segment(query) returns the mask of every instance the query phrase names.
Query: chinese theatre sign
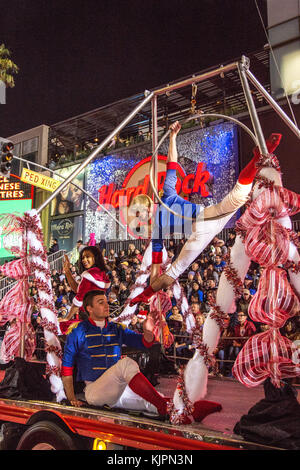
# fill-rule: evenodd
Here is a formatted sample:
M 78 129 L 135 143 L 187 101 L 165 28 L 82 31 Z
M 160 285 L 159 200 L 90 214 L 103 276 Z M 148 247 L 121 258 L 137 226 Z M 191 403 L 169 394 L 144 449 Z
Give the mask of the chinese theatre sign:
M 19 177 L 15 175 L 11 174 L 10 177 L 0 176 L 0 201 L 14 200 L 16 201 L 20 200 L 29 199 L 32 201 L 33 197 L 33 187 L 21 181 Z
M 26 183 L 22 182 L 18 176 L 12 174 L 8 177 L 0 176 L 0 214 L 10 214 L 14 213 L 23 214 L 27 211 L 32 209 L 34 193 L 34 188 Z M 3 244 L 2 228 L 0 228 L 0 260 L 12 256 L 10 252 L 6 250 Z M 16 234 L 12 233 L 9 238 L 6 239 L 7 246 L 20 246 L 20 237 Z

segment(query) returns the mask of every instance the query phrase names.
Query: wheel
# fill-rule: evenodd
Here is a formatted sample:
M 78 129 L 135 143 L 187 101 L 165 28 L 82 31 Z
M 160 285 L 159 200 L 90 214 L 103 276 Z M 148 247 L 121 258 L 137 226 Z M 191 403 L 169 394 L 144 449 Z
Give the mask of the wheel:
M 50 421 L 42 421 L 34 424 L 25 431 L 19 442 L 16 450 L 77 450 L 74 439 L 56 424 Z

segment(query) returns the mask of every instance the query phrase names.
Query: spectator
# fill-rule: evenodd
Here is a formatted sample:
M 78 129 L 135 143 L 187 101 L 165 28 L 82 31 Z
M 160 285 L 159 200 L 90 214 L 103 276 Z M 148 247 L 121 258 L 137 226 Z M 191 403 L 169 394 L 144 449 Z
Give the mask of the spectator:
M 148 312 L 145 310 L 143 310 L 143 306 L 141 306 L 141 308 L 138 313 L 137 316 L 137 322 L 136 326 L 135 331 L 142 332 L 143 330 L 143 324 L 147 317 Z
M 136 247 L 135 246 L 133 243 L 130 243 L 128 246 L 127 257 L 132 257 L 130 256 L 134 255 Z
M 60 275 L 56 269 L 53 269 L 52 272 L 51 276 L 53 281 L 56 281 L 58 284 L 60 281 Z M 30 288 L 31 286 L 32 288 L 33 283 L 31 280 Z
M 121 281 L 125 282 L 127 274 L 129 274 L 129 265 L 128 261 L 123 261 L 120 266 L 119 269 L 119 273 L 118 271 L 120 281 L 123 282 Z
M 119 293 L 118 298 L 121 305 L 123 305 L 128 298 L 130 294 L 130 290 L 128 288 L 126 283 L 125 282 L 121 282 L 119 286 Z
M 226 265 L 225 261 L 223 261 L 221 256 L 219 255 L 218 254 L 215 258 L 214 269 L 216 271 L 219 273 L 221 273 Z
M 126 260 L 126 255 L 124 250 L 122 250 L 119 252 L 118 259 L 118 263 L 121 263 Z
M 110 249 L 107 257 L 108 262 L 114 264 L 116 263 L 118 256 L 115 252 L 115 250 L 114 249 Z
M 82 241 L 81 239 L 77 241 L 76 246 L 76 247 L 78 254 L 80 254 L 82 250 L 87 246 L 83 244 L 83 239 Z
M 190 336 L 190 334 L 186 332 L 186 327 L 183 323 L 182 326 L 178 333 L 178 335 L 175 340 L 174 344 L 176 351 L 176 355 L 179 359 L 179 363 L 182 364 L 187 363 L 186 358 L 190 358 L 193 354 L 189 347 L 192 343 Z
M 200 304 L 197 302 L 191 304 L 191 312 L 196 319 L 196 316 L 201 314 L 202 315 L 201 309 L 200 308 Z
M 58 241 L 57 239 L 53 239 L 52 245 L 51 246 L 48 252 L 48 254 L 52 254 L 58 252 L 59 250 L 59 246 Z
M 207 272 L 207 277 L 208 279 L 212 279 L 214 280 L 216 285 L 218 284 L 219 280 L 219 273 L 215 271 L 213 263 L 208 263 Z
M 110 292 L 108 295 L 108 303 L 110 308 L 110 312 L 112 310 L 112 311 L 120 305 L 118 300 L 117 295 L 115 292 Z M 111 308 L 112 306 L 112 309 Z
M 182 327 L 183 318 L 182 317 L 177 306 L 174 306 L 172 309 L 172 313 L 169 317 L 167 321 L 169 328 L 172 334 L 175 335 L 179 334 L 180 331 Z
M 223 327 L 221 331 L 221 334 L 219 342 L 215 352 L 216 355 L 219 360 L 218 372 L 220 376 L 227 376 L 231 374 L 232 363 L 228 363 L 230 356 L 230 349 L 232 345 L 232 340 L 230 339 L 233 335 L 233 331 L 230 327 L 230 316 L 226 315 L 223 319 Z
M 105 235 L 101 234 L 100 241 L 98 245 L 99 249 L 103 256 L 105 256 L 106 250 L 106 244 Z
M 135 315 L 134 315 L 131 320 L 129 326 L 130 329 L 134 331 L 140 332 L 141 331 L 139 327 L 138 326 L 138 317 Z
M 195 314 L 196 327 L 202 331 L 205 320 L 205 316 L 199 311 Z
M 229 248 L 230 248 L 234 245 L 236 236 L 236 233 L 233 231 L 232 230 L 229 234 L 228 238 L 226 242 L 226 246 Z
M 287 322 L 284 327 L 283 332 L 284 336 L 288 338 L 289 340 L 293 342 L 297 340 L 300 340 L 300 331 L 296 322 L 291 319 L 292 320 L 287 321 Z
M 189 298 L 192 292 L 192 287 L 194 282 L 195 272 L 193 271 L 189 271 L 188 273 L 187 280 L 185 284 L 185 291 L 187 298 Z
M 235 326 L 233 330 L 233 339 L 232 344 L 229 351 L 229 359 L 234 362 L 238 354 L 249 337 L 250 337 L 256 333 L 256 327 L 252 321 L 247 320 L 247 314 L 243 311 L 238 311 L 237 316 L 238 321 L 238 325 Z
M 199 284 L 197 282 L 193 282 L 192 287 L 192 289 L 190 297 L 188 300 L 190 301 L 191 296 L 197 296 L 198 303 L 199 302 L 203 302 L 204 298 L 203 292 L 200 288 Z
M 245 288 L 249 290 L 251 296 L 252 296 L 256 293 L 256 289 L 254 288 L 253 281 L 253 277 L 249 274 L 247 274 L 245 278 L 244 283 Z
M 241 297 L 237 303 L 237 310 L 244 312 L 248 317 L 248 308 L 250 303 L 252 299 L 249 289 L 244 289 Z

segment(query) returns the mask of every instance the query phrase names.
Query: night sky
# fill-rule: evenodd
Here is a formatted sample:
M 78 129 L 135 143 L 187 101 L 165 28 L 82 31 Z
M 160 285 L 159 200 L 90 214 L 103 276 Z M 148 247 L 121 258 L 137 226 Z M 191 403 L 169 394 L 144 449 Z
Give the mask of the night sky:
M 6 105 L 0 105 L 0 136 L 9 136 L 41 124 L 51 124 L 167 83 L 262 48 L 267 41 L 253 0 L 74 0 L 0 0 L 1 9 L 0 24 L 0 40 L 12 51 L 12 58 L 20 69 L 15 88 L 7 90 Z M 266 25 L 266 0 L 257 1 Z

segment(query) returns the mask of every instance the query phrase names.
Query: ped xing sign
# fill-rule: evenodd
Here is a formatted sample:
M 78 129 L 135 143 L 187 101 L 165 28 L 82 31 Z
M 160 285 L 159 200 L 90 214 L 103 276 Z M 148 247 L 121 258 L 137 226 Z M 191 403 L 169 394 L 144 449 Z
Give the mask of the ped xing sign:
M 21 176 L 21 181 L 36 186 L 40 188 L 48 191 L 53 192 L 58 188 L 61 183 L 61 182 L 50 177 L 41 174 L 26 168 L 23 168 Z

